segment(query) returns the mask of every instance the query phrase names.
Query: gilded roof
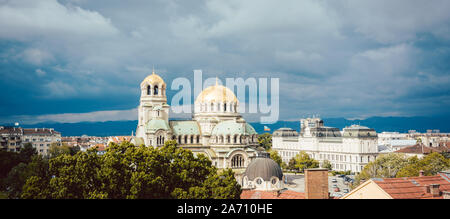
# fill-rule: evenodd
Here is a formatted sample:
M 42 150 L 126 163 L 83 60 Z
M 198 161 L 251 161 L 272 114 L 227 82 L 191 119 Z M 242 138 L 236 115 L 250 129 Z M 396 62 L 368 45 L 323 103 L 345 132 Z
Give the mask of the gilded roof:
M 238 103 L 238 101 L 234 93 L 228 88 L 224 86 L 218 84 L 217 80 L 216 82 L 217 83 L 213 86 L 208 87 L 202 91 L 199 95 L 196 100 L 196 102 L 206 103 L 207 102 L 233 102 Z
M 142 87 L 144 84 L 157 85 L 165 85 L 165 83 L 163 79 L 153 71 L 152 74 L 151 74 L 144 79 L 141 84 Z

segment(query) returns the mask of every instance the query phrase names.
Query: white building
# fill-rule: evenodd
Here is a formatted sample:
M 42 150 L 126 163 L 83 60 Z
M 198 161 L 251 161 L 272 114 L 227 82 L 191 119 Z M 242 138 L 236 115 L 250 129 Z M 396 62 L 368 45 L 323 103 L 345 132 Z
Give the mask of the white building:
M 272 139 L 273 149 L 278 151 L 282 159 L 286 164 L 292 158 L 301 151 L 305 151 L 308 155 L 322 163 L 327 159 L 332 165 L 333 170 L 344 171 L 360 172 L 367 163 L 376 159 L 378 154 L 377 139 L 377 134 L 374 129 L 358 125 L 354 125 L 344 128 L 342 132 L 337 128 L 324 126 L 323 121 L 319 118 L 307 118 L 301 120 L 300 134 L 294 130 L 287 128 L 282 128 L 274 132 Z
M 178 121 L 180 120 L 170 120 L 169 111 L 170 106 L 167 103 L 166 90 L 166 84 L 162 78 L 153 72 L 153 73 L 144 79 L 140 85 L 141 91 L 140 104 L 138 108 L 138 125 L 136 131 L 136 135 L 131 142 L 137 145 L 143 145 L 157 147 L 163 146 L 166 141 L 171 140 L 176 140 L 180 147 L 191 150 L 195 154 L 203 154 L 211 160 L 213 165 L 219 168 L 230 168 L 244 170 L 248 165 L 257 155 L 258 135 L 252 126 L 246 122 L 238 112 L 239 103 L 236 97 L 232 91 L 216 82 L 216 85 L 208 87 L 201 92 L 195 101 L 195 106 L 192 120 Z
M 57 146 L 61 146 L 61 133 L 56 131 L 52 128 L 32 128 L 26 129 L 27 128 L 23 129 L 23 144 L 29 143 L 33 144 L 32 145 L 40 155 L 47 156 L 49 152 L 49 150 L 52 144 L 56 144 Z

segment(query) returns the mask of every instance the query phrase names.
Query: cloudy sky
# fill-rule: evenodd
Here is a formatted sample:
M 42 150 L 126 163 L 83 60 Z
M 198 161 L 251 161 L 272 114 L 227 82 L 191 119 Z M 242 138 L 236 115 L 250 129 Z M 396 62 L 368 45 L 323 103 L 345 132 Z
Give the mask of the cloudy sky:
M 172 80 L 178 77 L 193 79 L 193 70 L 202 69 L 204 79 L 217 76 L 223 80 L 228 77 L 280 78 L 280 120 L 295 120 L 307 114 L 319 114 L 324 117 L 366 118 L 372 116 L 450 116 L 450 0 L 379 0 L 375 1 L 349 0 L 282 0 L 126 0 L 0 0 L 0 97 L 0 123 L 11 122 L 31 123 L 47 121 L 66 122 L 122 120 L 136 120 L 140 94 L 139 83 L 151 72 L 153 64 L 170 88 Z M 176 90 L 168 90 L 169 103 Z

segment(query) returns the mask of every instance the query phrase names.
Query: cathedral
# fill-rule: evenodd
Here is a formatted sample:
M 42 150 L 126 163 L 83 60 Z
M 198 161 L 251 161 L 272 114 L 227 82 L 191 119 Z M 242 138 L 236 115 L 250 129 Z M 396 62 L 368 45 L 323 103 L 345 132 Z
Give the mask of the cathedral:
M 166 90 L 166 84 L 162 78 L 153 71 L 151 75 L 147 76 L 140 85 L 141 92 L 140 103 L 138 110 L 138 125 L 136 131 L 136 135 L 131 142 L 137 145 L 146 144 L 146 146 L 161 147 L 167 140 L 176 140 L 179 146 L 190 150 L 195 154 L 203 154 L 211 160 L 213 165 L 219 168 L 245 169 L 251 161 L 257 158 L 258 136 L 254 128 L 244 120 L 238 112 L 239 102 L 234 93 L 226 87 L 218 84 L 218 82 L 213 86 L 208 87 L 201 92 L 195 101 L 194 108 L 194 113 L 191 120 L 170 120 L 169 115 L 169 111 L 170 107 L 167 103 Z

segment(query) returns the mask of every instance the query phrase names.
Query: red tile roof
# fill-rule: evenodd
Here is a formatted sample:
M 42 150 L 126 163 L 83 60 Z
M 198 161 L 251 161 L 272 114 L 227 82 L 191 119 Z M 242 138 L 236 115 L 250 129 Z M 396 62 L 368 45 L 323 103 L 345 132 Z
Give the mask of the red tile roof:
M 432 176 L 412 177 L 394 178 L 372 179 L 372 180 L 394 199 L 443 199 L 442 192 L 445 191 L 450 191 L 450 179 L 444 174 L 437 174 L 439 175 Z M 425 186 L 428 186 L 432 184 L 439 184 L 440 196 L 438 197 L 432 197 L 431 193 L 425 191 Z
M 444 151 L 448 151 L 448 148 L 446 147 L 429 147 L 422 144 L 417 144 L 415 145 L 409 146 L 396 151 L 394 152 L 397 153 L 401 153 L 420 154 L 428 154 L 433 152 L 437 152 L 439 153 Z
M 296 192 L 291 190 L 284 190 L 279 193 L 275 191 L 270 191 L 250 190 L 243 190 L 241 194 L 241 199 L 305 199 L 305 194 L 300 192 Z
M 113 136 L 109 139 L 112 139 L 110 140 L 116 143 L 122 143 L 124 141 L 131 141 L 132 137 L 133 136 Z
M 96 148 L 97 148 L 98 151 L 105 151 L 106 150 L 106 146 L 103 144 L 97 144 L 93 147 Z
M 54 130 L 55 129 L 47 128 L 25 128 L 27 129 L 23 129 L 24 133 L 24 135 L 42 134 L 46 135 L 59 134 L 61 133 Z

